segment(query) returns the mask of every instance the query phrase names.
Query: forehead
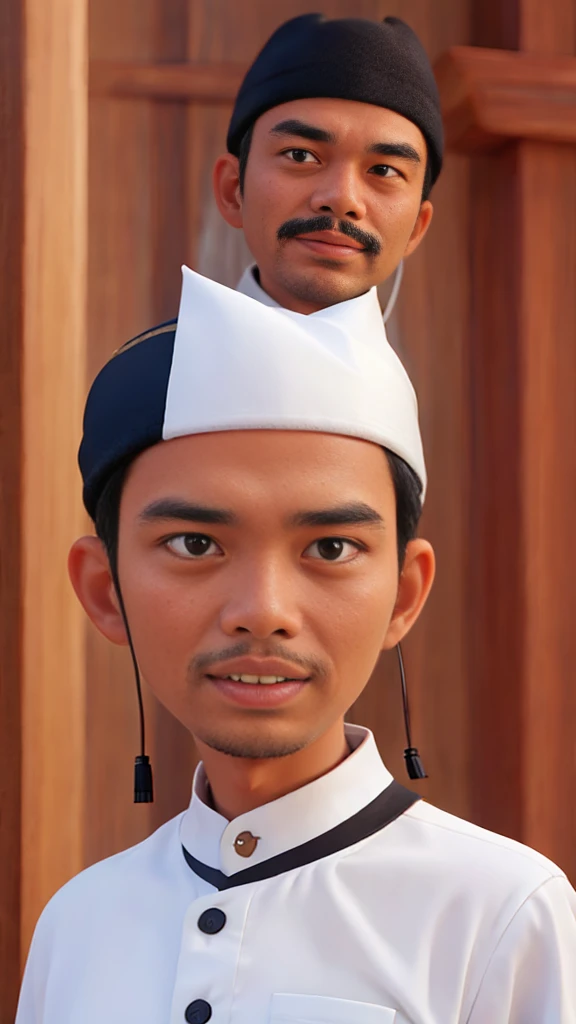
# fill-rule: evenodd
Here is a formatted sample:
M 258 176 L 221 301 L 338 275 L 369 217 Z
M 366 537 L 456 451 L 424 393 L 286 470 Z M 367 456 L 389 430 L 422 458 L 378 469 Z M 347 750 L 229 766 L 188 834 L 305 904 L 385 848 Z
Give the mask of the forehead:
M 394 111 L 368 103 L 332 98 L 311 98 L 291 101 L 272 108 L 260 116 L 254 125 L 254 139 L 265 139 L 279 122 L 293 119 L 329 131 L 335 136 L 336 144 L 352 143 L 363 149 L 377 142 L 410 143 L 422 157 L 426 154 L 426 141 L 421 131 L 414 123 Z
M 244 505 L 260 517 L 265 509 L 289 510 L 353 498 L 377 504 L 383 512 L 394 499 L 394 491 L 386 457 L 382 448 L 370 442 L 336 435 L 299 431 L 252 430 L 200 434 L 163 442 L 149 449 L 135 460 L 128 475 L 123 496 L 123 505 L 135 514 L 149 502 L 166 495 L 200 498 L 220 503 Z

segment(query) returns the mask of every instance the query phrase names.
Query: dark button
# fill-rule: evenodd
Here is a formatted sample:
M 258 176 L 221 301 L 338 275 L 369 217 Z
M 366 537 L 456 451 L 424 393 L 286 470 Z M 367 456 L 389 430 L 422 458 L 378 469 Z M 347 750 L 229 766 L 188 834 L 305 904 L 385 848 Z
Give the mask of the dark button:
M 220 908 L 210 908 L 202 913 L 198 920 L 198 926 L 201 931 L 207 934 L 215 934 L 219 932 L 224 928 L 227 919 L 225 914 Z
M 209 1003 L 202 999 L 196 999 L 188 1005 L 185 1011 L 185 1019 L 188 1024 L 205 1024 L 212 1017 L 212 1009 Z
M 242 831 L 236 838 L 233 845 L 235 850 L 238 855 L 247 858 L 253 854 L 257 846 L 260 837 L 255 836 L 249 831 Z

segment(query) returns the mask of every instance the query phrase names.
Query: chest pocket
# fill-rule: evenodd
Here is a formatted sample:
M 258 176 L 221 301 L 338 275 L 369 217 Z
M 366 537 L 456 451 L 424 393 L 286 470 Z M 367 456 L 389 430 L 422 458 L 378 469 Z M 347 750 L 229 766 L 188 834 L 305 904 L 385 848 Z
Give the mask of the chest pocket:
M 273 994 L 269 1024 L 393 1024 L 397 1012 L 390 1008 L 374 1004 L 321 996 L 290 994 Z

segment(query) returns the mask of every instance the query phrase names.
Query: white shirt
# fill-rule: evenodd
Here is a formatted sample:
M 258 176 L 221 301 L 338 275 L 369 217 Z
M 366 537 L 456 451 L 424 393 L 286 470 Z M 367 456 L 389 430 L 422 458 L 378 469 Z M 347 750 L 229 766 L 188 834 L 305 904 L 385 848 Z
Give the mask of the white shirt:
M 258 865 L 335 827 L 370 803 L 391 781 L 368 729 L 347 725 L 347 738 L 354 752 L 328 775 L 229 822 L 206 804 L 204 771 L 198 767 L 190 807 L 139 845 L 87 869 L 62 888 L 50 902 L 38 922 L 23 983 L 17 1024 L 183 1024 L 190 1005 L 189 1020 L 217 1024 L 576 1024 L 576 896 L 562 872 L 547 859 L 520 844 L 488 832 L 419 801 L 383 829 L 328 856 L 269 878 L 219 890 L 191 871 L 182 850 L 227 877 L 249 865 Z M 236 839 L 243 831 L 259 838 L 251 857 L 241 856 Z M 212 934 L 198 927 L 201 914 L 211 908 Z

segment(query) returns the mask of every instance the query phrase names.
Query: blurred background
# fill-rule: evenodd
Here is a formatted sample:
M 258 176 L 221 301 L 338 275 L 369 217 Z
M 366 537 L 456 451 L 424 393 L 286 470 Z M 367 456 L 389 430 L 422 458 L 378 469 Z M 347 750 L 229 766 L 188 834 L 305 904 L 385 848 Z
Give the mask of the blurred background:
M 211 170 L 223 144 L 235 92 L 249 62 L 278 23 L 320 6 L 296 0 L 0 0 L 0 893 L 0 1024 L 12 1022 L 21 967 L 39 911 L 57 887 L 86 865 L 138 841 L 188 803 L 195 754 L 185 731 L 147 694 L 147 726 L 157 792 L 154 805 L 132 805 L 132 765 L 138 742 L 137 704 L 128 657 L 102 640 L 86 622 L 67 581 L 66 558 L 71 541 L 88 527 L 81 505 L 76 456 L 87 384 L 114 349 L 133 335 L 177 313 L 182 262 L 233 287 L 250 258 L 241 235 L 223 224 L 212 197 Z M 433 193 L 435 219 L 425 242 L 409 262 L 388 332 L 417 386 L 430 483 L 422 530 L 437 550 L 438 574 L 430 605 L 404 647 L 415 737 L 430 777 L 416 788 L 442 808 L 528 843 L 559 862 L 576 881 L 576 551 L 576 5 L 566 0 L 322 0 L 326 16 L 402 17 L 416 30 L 437 67 L 449 146 L 444 171 Z M 392 654 L 383 661 L 349 718 L 372 727 L 390 770 L 404 782 L 400 686 Z

